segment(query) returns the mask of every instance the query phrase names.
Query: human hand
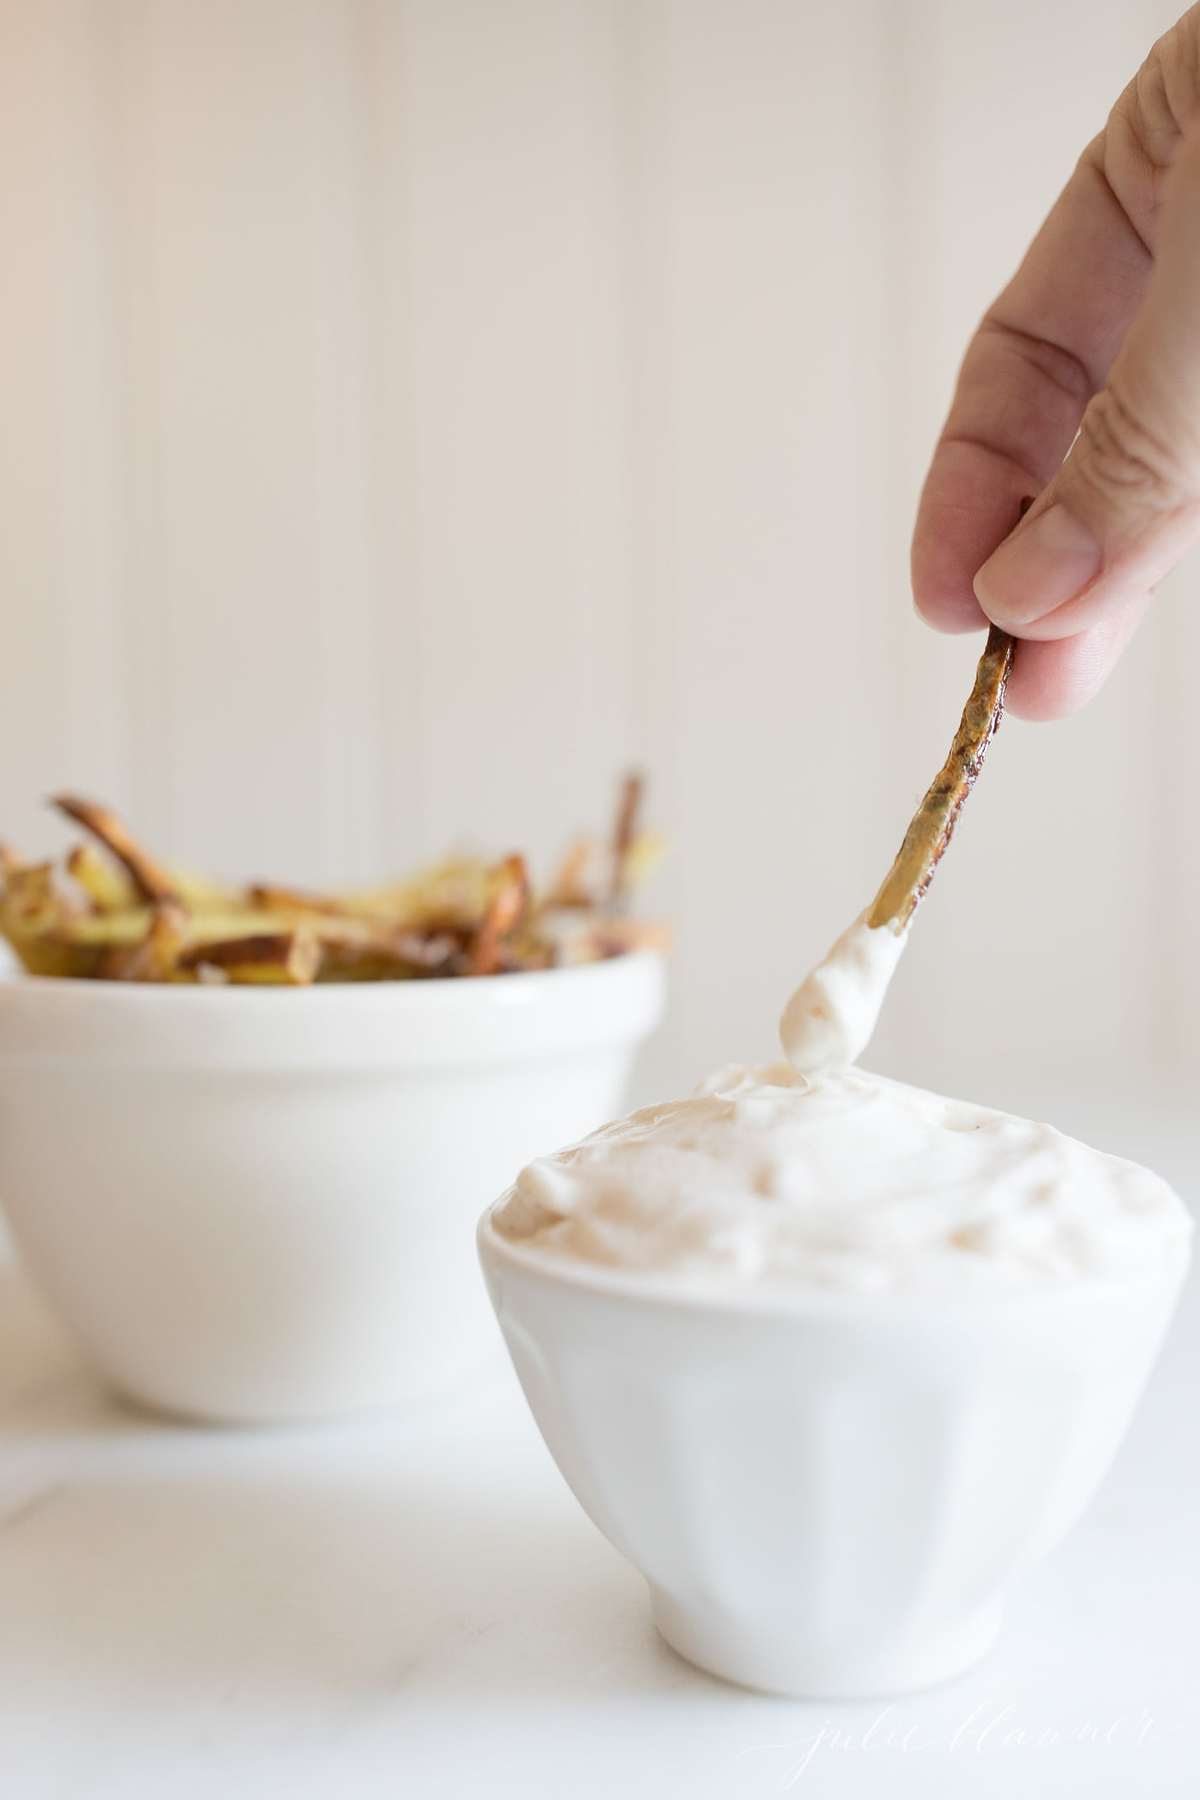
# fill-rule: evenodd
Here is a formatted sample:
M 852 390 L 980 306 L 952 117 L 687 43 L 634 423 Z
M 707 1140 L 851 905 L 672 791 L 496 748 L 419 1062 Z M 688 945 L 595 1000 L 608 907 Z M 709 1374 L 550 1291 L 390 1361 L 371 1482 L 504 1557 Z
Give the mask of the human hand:
M 1076 710 L 1099 689 L 1137 627 L 1157 583 L 1200 536 L 1200 8 L 1197 4 L 1155 47 L 1079 163 L 1013 279 L 988 311 L 969 346 L 922 494 L 912 549 L 913 593 L 921 615 L 943 631 L 970 630 L 991 619 L 1022 639 L 1009 685 L 1009 707 L 1026 718 L 1057 718 Z M 1037 501 L 1014 530 L 1020 501 L 1032 493 Z

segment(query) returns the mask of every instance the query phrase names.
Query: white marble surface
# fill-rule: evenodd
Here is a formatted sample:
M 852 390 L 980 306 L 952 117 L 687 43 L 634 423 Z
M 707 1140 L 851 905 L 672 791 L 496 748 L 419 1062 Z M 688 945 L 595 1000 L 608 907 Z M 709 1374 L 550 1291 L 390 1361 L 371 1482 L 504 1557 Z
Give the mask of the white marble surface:
M 403 1422 L 253 1435 L 182 1428 L 131 1415 L 99 1391 L 15 1267 L 0 1269 L 0 1771 L 4 1792 L 25 1800 L 193 1800 L 240 1795 L 366 1800 L 469 1795 L 687 1797 L 745 1800 L 806 1790 L 826 1796 L 972 1796 L 1195 1794 L 1200 1763 L 1194 1660 L 1200 1609 L 1195 1388 L 1200 1368 L 1200 1297 L 1194 1283 L 1135 1431 L 1086 1523 L 1014 1596 L 1003 1641 L 988 1663 L 957 1685 L 891 1705 L 795 1704 L 732 1691 L 690 1670 L 655 1639 L 639 1581 L 580 1514 L 535 1434 L 510 1373 L 499 1361 L 477 1392 Z

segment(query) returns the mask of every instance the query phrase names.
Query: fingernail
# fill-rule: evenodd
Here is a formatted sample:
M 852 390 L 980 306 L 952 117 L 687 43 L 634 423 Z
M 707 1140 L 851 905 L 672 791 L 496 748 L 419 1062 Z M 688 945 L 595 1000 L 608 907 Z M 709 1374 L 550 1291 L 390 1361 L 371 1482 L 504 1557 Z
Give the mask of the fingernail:
M 1054 502 L 1029 525 L 999 546 L 977 573 L 973 587 L 986 614 L 998 624 L 1016 626 L 1040 619 L 1079 594 L 1101 571 L 1102 551 L 1091 530 L 1058 502 Z

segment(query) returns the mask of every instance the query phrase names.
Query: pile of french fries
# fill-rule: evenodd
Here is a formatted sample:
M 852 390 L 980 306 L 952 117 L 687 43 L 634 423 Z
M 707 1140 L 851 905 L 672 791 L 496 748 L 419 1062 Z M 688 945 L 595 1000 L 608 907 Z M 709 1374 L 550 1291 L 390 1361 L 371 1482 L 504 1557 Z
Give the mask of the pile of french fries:
M 326 895 L 261 882 L 238 888 L 201 881 L 157 863 L 108 808 L 73 796 L 59 795 L 51 803 L 89 835 L 68 854 L 62 874 L 52 862 L 27 862 L 0 845 L 0 929 L 28 974 L 131 982 L 282 985 L 488 975 L 599 961 L 637 949 L 664 947 L 663 929 L 629 917 L 629 895 L 662 853 L 660 843 L 638 826 L 643 784 L 632 774 L 622 784 L 615 827 L 606 846 L 583 840 L 575 844 L 545 892 L 534 892 L 523 856 L 513 854 L 494 864 L 469 856 L 450 859 L 404 881 L 368 890 Z

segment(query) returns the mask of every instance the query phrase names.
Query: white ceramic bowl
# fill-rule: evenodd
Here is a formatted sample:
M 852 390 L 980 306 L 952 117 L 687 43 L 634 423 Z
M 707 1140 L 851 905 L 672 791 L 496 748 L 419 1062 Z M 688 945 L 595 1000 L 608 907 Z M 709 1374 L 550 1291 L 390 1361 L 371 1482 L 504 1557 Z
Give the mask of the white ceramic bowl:
M 618 1108 L 634 1051 L 661 1015 L 665 979 L 660 958 L 640 953 L 581 968 L 493 977 L 284 990 L 139 986 L 42 979 L 0 980 L 0 1195 L 21 1251 L 62 1317 L 111 1383 L 142 1403 L 188 1415 L 243 1421 L 285 1420 L 395 1405 L 445 1386 L 497 1343 L 471 1250 L 478 1208 L 536 1152 L 586 1133 Z
M 647 1577 L 657 1629 L 687 1659 L 737 1684 L 794 1695 L 848 1697 L 906 1692 L 958 1674 L 987 1652 L 998 1632 L 1004 1588 L 1011 1575 L 1058 1540 L 1084 1508 L 1113 1457 L 1156 1356 L 1186 1267 L 1141 1286 L 1080 1286 L 1004 1299 L 948 1301 L 797 1293 L 700 1299 L 634 1283 L 614 1272 L 550 1261 L 501 1237 L 485 1214 L 477 1237 L 487 1283 L 526 1397 L 562 1473 L 597 1526 Z

